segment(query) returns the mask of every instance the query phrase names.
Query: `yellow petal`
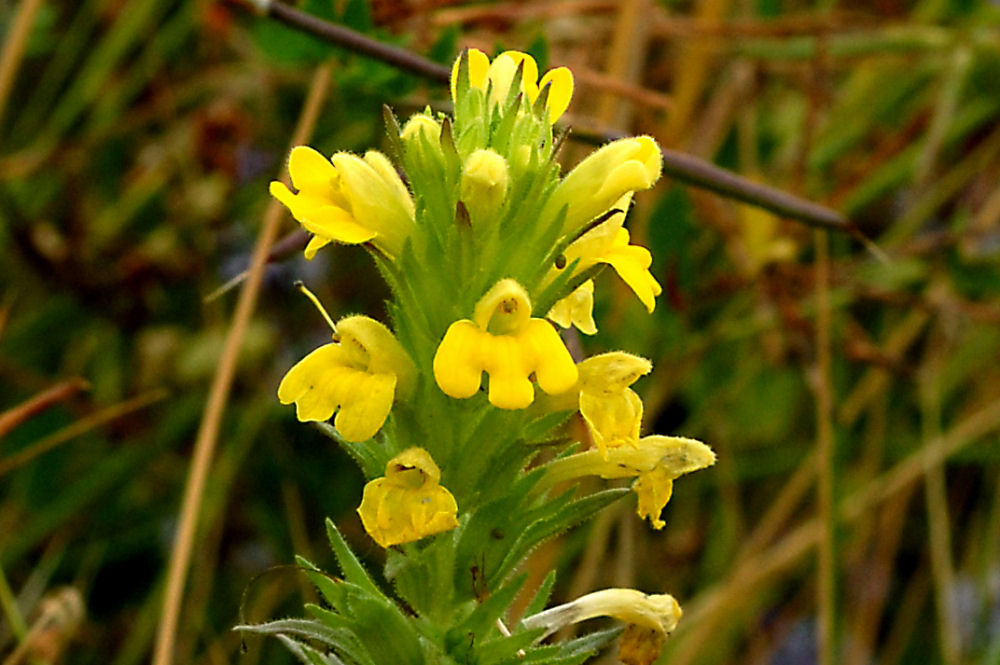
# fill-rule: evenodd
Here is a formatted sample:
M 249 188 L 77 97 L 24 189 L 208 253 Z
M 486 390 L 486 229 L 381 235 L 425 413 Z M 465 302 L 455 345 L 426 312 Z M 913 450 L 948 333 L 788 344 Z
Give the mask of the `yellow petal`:
M 341 208 L 329 205 L 312 210 L 308 216 L 299 220 L 305 230 L 316 235 L 325 237 L 346 244 L 358 244 L 366 242 L 377 236 L 375 232 L 359 224 L 351 214 Z
M 330 160 L 314 149 L 308 146 L 298 146 L 293 148 L 289 156 L 289 172 L 293 184 L 298 190 L 313 191 L 321 196 L 329 192 L 337 178 L 337 173 Z
M 534 399 L 534 388 L 529 377 L 532 370 L 519 340 L 511 335 L 491 335 L 487 333 L 483 338 L 482 354 L 483 366 L 489 377 L 489 390 L 488 397 L 491 404 L 504 409 L 519 409 L 528 407 Z
M 373 437 L 383 425 L 392 407 L 395 392 L 396 378 L 393 374 L 377 374 L 359 373 L 350 383 L 344 382 L 342 389 L 350 393 L 341 398 L 341 407 L 334 421 L 335 427 L 347 441 L 358 442 L 365 441 Z
M 592 394 L 609 397 L 623 394 L 626 389 L 652 370 L 652 363 L 645 358 L 621 351 L 613 351 L 590 357 L 579 364 L 581 390 Z
M 583 333 L 589 335 L 596 334 L 597 328 L 593 317 L 594 297 L 594 280 L 588 279 L 568 296 L 560 300 L 551 308 L 546 317 L 564 328 L 574 325 Z
M 551 395 L 560 394 L 573 388 L 578 378 L 578 372 L 575 364 L 558 333 L 550 324 L 541 319 L 531 319 L 526 327 L 526 331 L 519 336 L 523 343 L 531 349 L 532 358 L 535 364 L 535 376 L 540 388 Z
M 661 467 L 657 467 L 651 471 L 641 474 L 638 479 L 632 486 L 638 498 L 637 513 L 640 518 L 648 517 L 654 529 L 659 530 L 665 526 L 665 522 L 660 518 L 661 512 L 672 496 L 674 478 L 668 469 Z
M 337 369 L 341 367 L 342 352 L 337 344 L 327 344 L 311 352 L 290 369 L 279 385 L 278 392 L 279 401 L 283 404 L 297 403 L 297 418 L 303 422 L 311 420 L 326 420 L 332 415 L 337 406 L 335 402 L 329 399 L 325 390 L 327 384 L 331 379 L 331 369 L 336 374 Z M 302 402 L 306 405 L 303 410 Z
M 515 280 L 507 278 L 499 281 L 482 296 L 474 308 L 473 320 L 480 329 L 493 334 L 505 334 L 518 331 L 526 324 L 532 314 L 532 307 L 526 290 Z
M 349 201 L 351 213 L 360 225 L 377 233 L 377 243 L 392 256 L 397 256 L 413 226 L 413 203 L 398 175 L 385 158 L 375 151 L 370 151 L 364 159 L 352 154 L 343 152 L 335 154 L 331 159 L 341 178 L 341 189 Z
M 304 251 L 305 258 L 308 260 L 312 260 L 319 249 L 325 246 L 331 242 L 329 238 L 318 236 L 313 236 L 309 241 Z
M 511 80 L 518 66 L 522 66 L 522 75 L 521 90 L 526 96 L 529 102 L 533 102 L 537 96 L 538 86 L 538 72 L 537 63 L 531 55 L 523 52 L 515 51 L 505 51 L 499 55 L 495 61 L 504 58 L 509 58 L 514 63 L 514 67 L 510 72 Z M 509 87 L 512 80 L 507 82 L 505 89 L 504 96 Z
M 469 398 L 480 389 L 482 371 L 480 346 L 483 333 L 469 320 L 460 320 L 451 324 L 436 352 L 433 361 L 433 369 L 436 382 L 444 393 L 455 398 Z
M 455 60 L 450 78 L 451 94 L 453 101 L 457 102 L 457 79 L 461 57 L 467 57 L 468 63 L 469 84 L 471 88 L 476 88 L 485 91 L 487 86 L 487 78 L 490 66 L 490 62 L 488 56 L 480 50 L 473 48 L 469 48 Z
M 646 248 L 636 245 L 629 245 L 629 235 L 627 230 L 623 228 L 619 230 L 613 247 L 600 259 L 611 265 L 616 272 L 633 291 L 651 314 L 655 309 L 655 297 L 662 292 L 662 288 L 658 282 L 648 270 L 652 261 L 651 255 Z
M 579 400 L 579 410 L 587 425 L 595 445 L 606 457 L 608 449 L 628 444 L 637 445 L 643 412 L 643 404 L 638 395 L 629 388 L 620 394 L 613 396 L 605 396 L 582 391 Z
M 413 488 L 421 488 L 428 484 L 436 485 L 440 482 L 441 473 L 439 468 L 431 456 L 425 449 L 418 447 L 412 447 L 393 457 L 387 464 L 385 472 L 386 477 L 399 486 Z M 408 474 L 412 471 L 416 471 L 420 480 L 414 484 Z
M 554 124 L 563 114 L 567 109 L 571 100 L 574 88 L 574 81 L 571 71 L 565 67 L 559 67 L 550 70 L 543 76 L 539 84 L 539 90 L 543 89 L 547 84 L 550 86 L 546 104 L 550 123 Z

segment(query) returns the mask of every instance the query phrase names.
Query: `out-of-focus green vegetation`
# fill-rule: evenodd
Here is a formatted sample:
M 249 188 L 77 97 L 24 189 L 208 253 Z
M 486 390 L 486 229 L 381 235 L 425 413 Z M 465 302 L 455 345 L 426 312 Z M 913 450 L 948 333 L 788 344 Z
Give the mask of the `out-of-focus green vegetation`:
M 600 335 L 579 342 L 595 349 L 620 348 L 652 358 L 658 370 L 636 386 L 646 399 L 648 432 L 697 436 L 719 452 L 717 467 L 686 480 L 656 533 L 626 510 L 554 541 L 536 554 L 535 573 L 557 567 L 562 598 L 612 583 L 677 595 L 687 612 L 663 663 L 815 663 L 816 608 L 817 472 L 832 476 L 836 507 L 836 648 L 842 663 L 1000 663 L 1000 7 L 993 1 L 947 0 L 861 2 L 752 0 L 487 3 L 309 0 L 305 9 L 448 63 L 460 46 L 521 47 L 577 73 L 572 125 L 650 133 L 662 143 L 843 211 L 888 254 L 885 262 L 846 236 L 830 236 L 829 326 L 819 312 L 816 240 L 807 228 L 667 180 L 640 198 L 629 225 L 651 249 L 664 293 L 652 317 L 605 275 L 598 287 Z M 447 90 L 291 31 L 230 2 L 45 2 L 0 3 L 0 99 L 0 654 L 13 654 L 21 638 L 60 649 L 59 662 L 128 665 L 149 660 L 192 444 L 232 314 L 236 290 L 205 298 L 246 268 L 267 202 L 267 181 L 278 176 L 314 69 L 331 61 L 334 81 L 310 143 L 325 153 L 380 145 L 384 102 L 400 114 L 448 100 Z M 291 283 L 303 278 L 336 316 L 356 311 L 383 317 L 383 289 L 363 251 L 339 247 L 307 263 L 296 250 L 270 263 L 223 420 L 181 615 L 176 663 L 291 662 L 279 645 L 254 638 L 243 655 L 231 625 L 295 613 L 308 589 L 294 569 L 282 568 L 296 552 L 332 569 L 321 520 L 329 514 L 373 563 L 380 555 L 354 516 L 362 479 L 349 459 L 275 400 L 282 372 L 329 335 L 326 325 Z M 87 616 L 69 640 L 31 632 L 40 605 L 67 584 L 78 589 Z M 833 469 L 816 465 L 817 433 L 827 422 L 836 443 Z M 817 370 L 823 332 L 830 336 L 830 375 Z M 581 155 L 570 142 L 563 153 L 567 164 Z M 21 53 L 8 48 L 26 25 Z M 831 399 L 829 418 L 815 405 Z

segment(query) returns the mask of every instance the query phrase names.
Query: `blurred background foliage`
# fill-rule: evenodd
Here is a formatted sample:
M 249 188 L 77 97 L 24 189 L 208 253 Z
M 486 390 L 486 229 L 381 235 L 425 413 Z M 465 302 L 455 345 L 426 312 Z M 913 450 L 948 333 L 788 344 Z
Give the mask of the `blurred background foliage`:
M 476 3 L 447 0 L 307 0 L 304 10 L 448 64 L 461 47 L 528 49 L 542 62 L 573 67 L 578 86 L 568 122 L 581 133 L 611 129 L 652 134 L 661 143 L 845 212 L 887 254 L 885 262 L 842 233 L 829 235 L 829 307 L 824 309 L 813 230 L 668 179 L 639 198 L 629 226 L 651 248 L 664 293 L 652 317 L 607 274 L 599 279 L 597 337 L 572 340 L 590 353 L 619 348 L 651 357 L 657 370 L 637 385 L 647 403 L 647 431 L 701 437 L 720 453 L 715 469 L 681 481 L 662 532 L 651 532 L 627 504 L 538 550 L 530 566 L 536 579 L 557 567 L 559 600 L 608 584 L 675 594 L 687 611 L 662 663 L 816 663 L 816 545 L 827 527 L 835 534 L 836 649 L 843 664 L 1000 663 L 1000 17 L 999 3 L 982 0 L 566 0 Z M 132 664 L 148 661 L 161 607 L 164 576 L 195 436 L 238 292 L 216 290 L 246 269 L 267 201 L 267 182 L 283 172 L 290 137 L 314 70 L 328 62 L 334 77 L 310 143 L 325 152 L 383 146 L 382 103 L 403 116 L 428 104 L 446 109 L 447 89 L 280 26 L 236 2 L 0 1 L 0 381 L 0 649 L 5 661 Z M 385 289 L 362 250 L 333 247 L 308 264 L 293 234 L 279 242 L 243 345 L 204 499 L 177 644 L 176 663 L 291 662 L 276 642 L 241 639 L 230 630 L 242 608 L 250 622 L 295 613 L 312 590 L 288 567 L 294 551 L 332 570 L 321 519 L 331 515 L 375 568 L 382 553 L 364 535 L 354 512 L 363 480 L 348 458 L 274 398 L 282 372 L 329 335 L 325 323 L 291 284 L 303 278 L 336 316 L 356 311 L 384 317 Z M 816 478 L 832 480 L 837 519 L 828 525 L 817 519 Z M 836 446 L 832 465 L 817 464 L 817 435 L 828 427 Z M 590 148 L 570 141 L 562 156 L 571 165 Z M 35 631 L 55 600 L 63 599 L 58 619 Z M 829 335 L 829 373 L 821 362 Z

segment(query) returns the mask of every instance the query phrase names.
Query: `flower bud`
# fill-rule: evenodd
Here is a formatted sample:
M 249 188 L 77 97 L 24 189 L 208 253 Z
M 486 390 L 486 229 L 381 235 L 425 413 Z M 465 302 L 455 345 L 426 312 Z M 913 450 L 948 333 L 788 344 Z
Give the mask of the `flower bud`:
M 662 166 L 662 155 L 659 147 L 651 137 L 643 136 L 618 140 L 606 145 L 587 157 L 563 179 L 546 206 L 545 218 L 554 217 L 564 205 L 568 209 L 563 232 L 571 233 L 610 209 L 622 196 L 634 191 L 649 189 L 660 177 Z
M 461 198 L 468 210 L 474 224 L 483 224 L 498 212 L 505 200 L 509 182 L 508 168 L 505 159 L 492 149 L 478 149 L 471 153 L 465 161 L 461 178 Z

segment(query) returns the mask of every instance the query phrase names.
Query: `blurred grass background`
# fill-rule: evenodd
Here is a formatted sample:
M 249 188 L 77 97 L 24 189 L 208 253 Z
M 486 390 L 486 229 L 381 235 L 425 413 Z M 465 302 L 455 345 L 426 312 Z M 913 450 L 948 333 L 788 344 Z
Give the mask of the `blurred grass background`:
M 599 278 L 598 336 L 579 340 L 588 353 L 619 348 L 649 356 L 656 371 L 637 385 L 647 404 L 646 431 L 700 437 L 720 453 L 715 468 L 679 482 L 663 532 L 652 532 L 627 504 L 537 551 L 531 570 L 560 569 L 560 599 L 612 584 L 675 594 L 687 612 L 662 663 L 819 663 L 816 643 L 824 608 L 835 620 L 825 655 L 848 664 L 1000 663 L 1000 22 L 1000 4 L 983 0 L 686 0 L 566 0 L 478 3 L 443 0 L 308 0 L 304 9 L 448 64 L 460 47 L 517 48 L 574 70 L 578 86 L 569 120 L 579 131 L 614 129 L 652 134 L 662 144 L 841 210 L 889 255 L 886 263 L 843 234 L 822 238 L 806 227 L 666 179 L 639 199 L 629 225 L 654 254 L 654 273 L 666 289 L 652 317 L 608 274 Z M 317 67 L 332 73 L 310 144 L 325 152 L 383 146 L 381 105 L 388 102 L 399 115 L 448 101 L 444 88 L 299 34 L 232 2 L 6 0 L 0 4 L 0 649 L 4 662 L 141 664 L 150 658 L 193 443 L 230 323 L 237 290 L 206 298 L 247 267 L 268 200 L 267 182 L 283 173 L 290 138 Z M 274 397 L 282 372 L 328 336 L 326 325 L 291 285 L 303 278 L 335 316 L 357 311 L 383 317 L 386 292 L 363 251 L 334 247 L 307 264 L 298 251 L 279 251 L 267 268 L 240 354 L 204 496 L 175 649 L 177 663 L 291 663 L 275 641 L 242 640 L 230 630 L 242 607 L 249 622 L 296 613 L 309 589 L 285 567 L 295 551 L 333 570 L 321 522 L 331 515 L 374 566 L 380 557 L 354 515 L 363 481 L 351 461 Z M 820 592 L 817 546 L 829 542 L 833 587 Z M 568 166 L 590 149 L 571 142 L 563 154 Z M 283 217 L 282 236 L 296 227 Z

